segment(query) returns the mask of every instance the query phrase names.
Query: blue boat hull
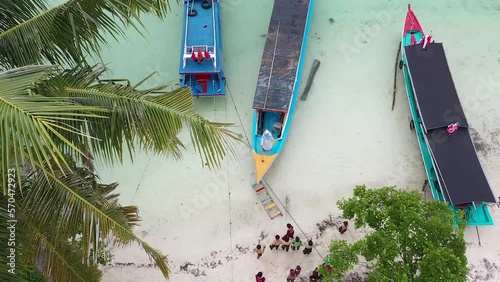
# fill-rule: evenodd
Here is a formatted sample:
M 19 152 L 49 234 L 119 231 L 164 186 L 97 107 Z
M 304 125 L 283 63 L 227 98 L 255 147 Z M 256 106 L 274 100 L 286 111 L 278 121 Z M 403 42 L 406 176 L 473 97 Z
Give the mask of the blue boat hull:
M 184 12 L 183 35 L 181 47 L 180 68 L 180 86 L 186 86 L 191 88 L 193 96 L 198 97 L 220 96 L 225 95 L 226 91 L 225 86 L 225 75 L 223 69 L 223 64 L 220 16 L 220 5 L 219 0 L 184 0 Z

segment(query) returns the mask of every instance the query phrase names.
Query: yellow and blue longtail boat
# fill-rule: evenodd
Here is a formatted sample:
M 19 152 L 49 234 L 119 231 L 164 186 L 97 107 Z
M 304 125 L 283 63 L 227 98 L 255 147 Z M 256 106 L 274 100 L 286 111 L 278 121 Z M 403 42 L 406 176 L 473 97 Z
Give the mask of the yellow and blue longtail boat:
M 286 140 L 291 125 L 298 94 L 303 66 L 314 0 L 275 0 L 261 63 L 253 104 L 252 146 L 256 173 L 256 183 L 260 183 L 262 179 L 280 153 Z

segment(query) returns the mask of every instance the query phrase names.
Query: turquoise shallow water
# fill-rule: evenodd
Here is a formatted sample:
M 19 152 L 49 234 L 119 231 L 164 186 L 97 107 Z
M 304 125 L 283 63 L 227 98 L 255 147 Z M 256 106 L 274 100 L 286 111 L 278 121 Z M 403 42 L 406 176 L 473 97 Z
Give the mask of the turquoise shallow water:
M 301 228 L 311 237 L 317 234 L 316 223 L 338 212 L 334 204 L 340 198 L 350 196 L 354 185 L 366 183 L 370 188 L 393 184 L 405 189 L 420 189 L 425 176 L 415 135 L 408 127 L 409 113 L 401 73 L 398 71 L 398 88 L 395 109 L 391 111 L 394 65 L 406 9 L 406 2 L 385 0 L 373 1 L 346 1 L 316 0 L 305 63 L 304 80 L 314 59 L 320 60 L 321 64 L 307 101 L 298 103 L 289 137 L 282 153 L 265 178 Z M 184 138 L 187 149 L 183 159 L 179 162 L 138 154 L 133 165 L 127 160 L 123 166 L 99 169 L 104 181 L 119 181 L 123 203 L 139 204 L 144 222 L 136 231 L 146 240 L 169 255 L 174 272 L 173 281 L 249 281 L 256 268 L 269 273 L 269 281 L 279 281 L 291 262 L 287 257 L 264 258 L 257 266 L 253 256 L 242 251 L 257 242 L 261 233 L 280 232 L 285 223 L 292 220 L 289 215 L 270 222 L 249 186 L 254 179 L 252 159 L 248 147 L 243 144 L 237 146 L 238 155 L 226 163 L 220 172 L 211 172 L 201 167 L 188 138 Z M 500 102 L 500 42 L 496 36 L 500 22 L 500 5 L 495 1 L 421 1 L 410 1 L 425 31 L 433 31 L 435 41 L 443 42 L 452 74 L 479 151 L 479 156 L 496 195 L 500 195 L 500 138 L 500 114 L 497 109 Z M 233 130 L 243 136 L 250 134 L 252 121 L 251 108 L 263 48 L 273 2 L 268 0 L 221 0 L 225 68 L 230 94 L 225 98 L 194 100 L 197 111 L 210 120 L 234 122 Z M 159 74 L 150 80 L 149 85 L 171 82 L 173 88 L 177 82 L 182 31 L 182 6 L 172 3 L 172 12 L 164 22 L 147 16 L 144 20 L 148 33 L 146 40 L 134 31 L 127 32 L 127 38 L 103 50 L 102 58 L 111 70 L 108 74 L 116 78 L 129 78 L 135 83 L 153 71 Z M 159 281 L 158 271 L 146 268 L 109 268 L 104 281 Z M 198 278 L 179 270 L 179 265 L 187 261 L 201 263 L 222 260 L 218 268 L 202 267 L 208 276 Z M 500 249 L 491 243 L 488 251 L 475 252 L 471 247 L 469 262 L 481 270 L 481 258 L 495 260 Z M 148 262 L 139 250 L 117 250 L 116 262 L 141 264 Z M 318 255 L 302 262 L 307 268 L 316 264 L 322 259 Z M 329 234 L 321 239 L 320 252 L 326 252 L 327 242 L 335 236 Z M 488 235 L 499 231 L 495 228 L 481 230 L 484 244 Z M 209 244 L 200 239 L 196 229 L 203 226 Z M 477 244 L 476 234 L 468 232 L 467 239 L 470 244 Z M 492 210 L 498 226 L 498 212 Z M 238 260 L 225 259 L 229 253 Z M 350 240 L 362 235 L 354 232 Z

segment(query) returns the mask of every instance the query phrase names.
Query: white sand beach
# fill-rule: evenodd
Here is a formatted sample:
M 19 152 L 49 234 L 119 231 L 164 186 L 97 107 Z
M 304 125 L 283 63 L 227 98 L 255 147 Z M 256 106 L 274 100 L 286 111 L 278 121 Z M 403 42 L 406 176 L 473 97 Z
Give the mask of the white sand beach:
M 307 100 L 298 102 L 291 130 L 283 151 L 265 178 L 284 215 L 271 221 L 250 186 L 255 180 L 252 155 L 248 144 L 237 144 L 237 157 L 227 160 L 219 171 L 211 171 L 203 167 L 187 136 L 182 137 L 187 149 L 180 161 L 137 153 L 133 164 L 127 159 L 121 167 L 97 167 L 104 182 L 120 182 L 121 203 L 138 205 L 143 222 L 136 230 L 136 234 L 169 256 L 172 281 L 254 281 L 255 273 L 262 271 L 269 282 L 285 281 L 287 270 L 301 264 L 303 276 L 308 275 L 327 253 L 328 246 L 332 239 L 342 238 L 352 241 L 362 237 L 365 231 L 351 229 L 342 236 L 335 230 L 340 214 L 335 204 L 339 199 L 351 196 L 354 186 L 364 184 L 373 188 L 396 185 L 403 189 L 421 189 L 426 178 L 415 134 L 409 127 L 409 111 L 402 75 L 398 70 L 398 84 L 395 108 L 391 111 L 394 65 L 407 5 L 399 0 L 349 1 L 316 0 L 303 76 L 305 82 L 314 59 L 320 60 L 321 64 Z M 495 195 L 500 196 L 500 41 L 497 35 L 500 18 L 500 5 L 495 0 L 410 1 L 425 31 L 433 31 L 435 42 L 443 42 L 452 74 L 478 150 L 480 159 Z M 224 98 L 195 99 L 197 111 L 209 120 L 235 123 L 233 131 L 240 133 L 244 141 L 251 132 L 252 121 L 251 108 L 263 48 L 273 2 L 268 0 L 221 0 L 225 66 L 230 93 Z M 172 2 L 172 14 L 163 22 L 147 18 L 144 22 L 149 31 L 148 41 L 142 40 L 136 32 L 129 32 L 129 39 L 114 43 L 104 52 L 103 61 L 108 63 L 114 77 L 128 77 L 137 81 L 154 71 L 158 71 L 157 83 L 177 80 L 182 23 L 182 7 Z M 469 227 L 466 232 L 470 273 L 469 281 L 500 281 L 500 242 L 495 238 L 500 231 L 500 209 L 492 204 L 491 209 L 497 226 L 476 228 Z M 145 254 L 136 245 L 114 251 L 116 258 L 105 270 L 103 281 L 163 281 L 160 271 L 151 266 Z M 306 235 L 318 244 L 315 251 L 307 257 L 300 252 L 266 251 L 259 261 L 252 250 L 258 242 L 269 246 L 275 234 L 284 235 L 287 223 L 294 225 L 296 233 L 304 242 Z

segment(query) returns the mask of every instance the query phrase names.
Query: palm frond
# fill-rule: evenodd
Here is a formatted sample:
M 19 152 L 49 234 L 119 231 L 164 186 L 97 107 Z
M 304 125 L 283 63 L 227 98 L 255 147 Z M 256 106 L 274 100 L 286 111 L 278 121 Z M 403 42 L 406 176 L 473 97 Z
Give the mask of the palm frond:
M 103 113 L 108 119 L 88 118 L 86 133 L 95 139 L 86 139 L 76 135 L 64 137 L 71 139 L 76 144 L 87 144 L 95 156 L 111 162 L 122 159 L 123 151 L 127 150 L 131 156 L 135 149 L 134 145 L 138 143 L 142 149 L 160 154 L 166 154 L 177 158 L 181 157 L 181 150 L 184 146 L 177 136 L 185 124 L 190 131 L 191 140 L 202 159 L 202 164 L 207 164 L 210 168 L 219 166 L 221 161 L 226 155 L 228 150 L 233 153 L 232 140 L 241 140 L 226 128 L 232 123 L 224 123 L 210 122 L 198 115 L 194 109 L 190 88 L 180 88 L 170 92 L 162 92 L 168 85 L 161 85 L 140 91 L 129 85 L 116 84 L 112 82 L 102 83 L 97 78 L 107 69 L 95 66 L 93 67 L 76 67 L 66 72 L 60 77 L 56 77 L 39 90 L 43 96 L 52 95 L 71 98 L 75 103 L 90 106 L 98 106 L 110 109 L 108 113 Z
M 169 9 L 169 0 L 70 0 L 51 8 L 46 8 L 45 1 L 38 0 L 31 4 L 18 4 L 9 2 L 31 2 L 29 1 L 1 1 L 0 10 L 8 17 L 0 20 L 0 66 L 7 67 L 13 67 L 46 63 L 48 59 L 52 64 L 67 64 L 80 63 L 87 54 L 93 55 L 98 54 L 101 47 L 108 43 L 103 34 L 108 34 L 114 38 L 125 35 L 123 26 L 131 26 L 140 32 L 143 28 L 140 19 L 141 14 L 149 13 L 163 18 Z M 23 8 L 23 12 L 15 13 Z M 12 13 L 8 9 L 14 9 Z
M 71 282 L 75 281 L 90 282 L 95 282 L 100 281 L 102 274 L 96 265 L 90 265 L 82 263 L 82 259 L 83 255 L 81 250 L 66 240 L 56 242 L 57 238 L 47 236 L 47 233 L 30 224 L 36 222 L 25 218 L 25 223 L 30 232 L 30 238 L 28 254 L 32 264 L 36 265 L 39 270 L 51 281 L 66 281 Z
M 55 243 L 76 235 L 81 234 L 82 255 L 85 262 L 90 265 L 95 264 L 97 261 L 90 261 L 91 250 L 97 250 L 99 242 L 104 239 L 109 239 L 114 246 L 122 247 L 135 242 L 139 244 L 162 271 L 165 277 L 168 277 L 168 267 L 166 257 L 157 250 L 153 248 L 136 236 L 131 229 L 137 224 L 139 220 L 136 207 L 121 207 L 116 200 L 117 195 L 112 194 L 117 184 L 101 185 L 96 182 L 95 175 L 89 171 L 84 169 L 73 168 L 70 174 L 57 171 L 47 177 L 41 172 L 35 173 L 34 179 L 23 200 L 23 209 L 32 222 L 36 222 L 37 228 L 42 229 L 44 225 L 51 228 L 50 235 Z
M 85 127 L 86 119 L 91 118 L 95 120 L 105 118 L 94 113 L 104 112 L 106 109 L 94 106 L 79 105 L 64 97 L 46 97 L 38 95 L 34 95 L 32 90 L 37 83 L 55 74 L 57 67 L 53 66 L 29 66 L 0 73 L 0 131 L 0 151 L 1 163 L 0 172 L 2 176 L 3 189 L 5 193 L 8 170 L 14 168 L 19 172 L 26 153 L 33 167 L 37 163 L 46 163 L 50 160 L 54 160 L 58 168 L 63 170 L 68 168 L 58 143 L 66 144 L 66 149 L 83 154 L 77 146 L 70 140 L 64 137 L 61 132 L 73 135 L 85 135 L 81 129 Z M 12 150 L 14 157 L 14 163 L 12 163 Z

